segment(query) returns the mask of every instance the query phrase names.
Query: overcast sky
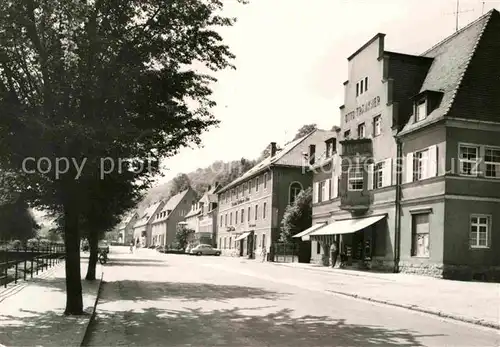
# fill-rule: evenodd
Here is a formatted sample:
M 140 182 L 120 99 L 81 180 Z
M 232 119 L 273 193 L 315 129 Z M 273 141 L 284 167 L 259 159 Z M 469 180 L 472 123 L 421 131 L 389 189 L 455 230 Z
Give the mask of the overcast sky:
M 330 128 L 339 123 L 339 107 L 343 102 L 343 83 L 347 78 L 347 57 L 379 32 L 386 33 L 385 46 L 386 50 L 412 54 L 420 54 L 455 31 L 456 0 L 251 0 L 249 5 L 240 5 L 232 0 L 225 0 L 227 14 L 239 18 L 236 25 L 223 31 L 225 41 L 237 57 L 234 63 L 238 69 L 218 74 L 218 81 L 214 88 L 214 98 L 218 105 L 213 114 L 222 122 L 218 128 L 213 128 L 202 136 L 204 148 L 183 149 L 180 154 L 165 161 L 164 165 L 169 169 L 159 182 L 165 182 L 181 172 L 189 172 L 209 165 L 216 160 L 234 160 L 242 157 L 255 158 L 272 141 L 282 143 L 294 136 L 297 129 L 304 124 L 317 123 L 320 128 Z M 459 25 L 463 27 L 481 15 L 483 11 L 483 0 L 460 0 L 460 10 Z M 493 8 L 499 9 L 500 1 L 484 1 L 484 13 Z

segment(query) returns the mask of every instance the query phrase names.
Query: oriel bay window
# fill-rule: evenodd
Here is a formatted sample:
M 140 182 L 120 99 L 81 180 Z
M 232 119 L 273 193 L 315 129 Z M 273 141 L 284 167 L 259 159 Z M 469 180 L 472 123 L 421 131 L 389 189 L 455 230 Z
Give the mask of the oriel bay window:
M 467 176 L 477 176 L 478 172 L 479 160 L 479 146 L 463 145 L 459 145 L 459 174 Z
M 485 150 L 485 176 L 489 178 L 500 178 L 500 149 L 496 148 L 490 148 L 486 147 Z
M 348 169 L 348 190 L 351 191 L 362 191 L 363 189 L 363 166 L 359 164 L 356 164 Z

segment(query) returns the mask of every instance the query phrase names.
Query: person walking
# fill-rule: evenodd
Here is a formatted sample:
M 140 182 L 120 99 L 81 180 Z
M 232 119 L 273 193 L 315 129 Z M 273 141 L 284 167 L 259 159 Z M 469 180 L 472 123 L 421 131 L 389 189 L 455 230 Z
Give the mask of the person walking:
M 267 259 L 266 260 L 267 256 L 267 251 L 265 247 L 266 246 L 262 246 L 261 250 L 262 262 L 265 262 Z
M 130 253 L 132 254 L 134 251 L 134 243 L 132 240 L 130 243 Z
M 338 254 L 338 249 L 336 241 L 335 241 L 331 244 L 330 249 L 330 251 L 331 267 L 334 268 L 337 260 Z

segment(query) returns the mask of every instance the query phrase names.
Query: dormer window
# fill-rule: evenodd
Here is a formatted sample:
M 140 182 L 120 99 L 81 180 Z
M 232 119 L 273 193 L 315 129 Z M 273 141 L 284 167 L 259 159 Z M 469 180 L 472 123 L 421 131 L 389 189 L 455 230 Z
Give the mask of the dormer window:
M 346 140 L 350 138 L 350 130 L 348 130 L 344 132 L 344 139 L 346 139 Z
M 423 120 L 427 117 L 427 104 L 426 99 L 421 99 L 416 103 L 415 110 L 415 121 L 417 122 Z

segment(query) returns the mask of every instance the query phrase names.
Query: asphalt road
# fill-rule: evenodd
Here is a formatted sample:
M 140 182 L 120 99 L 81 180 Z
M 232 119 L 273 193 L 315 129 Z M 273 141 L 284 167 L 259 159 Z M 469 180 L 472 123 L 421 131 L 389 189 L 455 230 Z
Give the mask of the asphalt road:
M 189 346 L 204 347 L 217 346 L 242 347 L 377 346 L 500 346 L 500 338 L 497 331 L 389 306 L 379 305 L 326 292 L 322 286 L 325 281 L 324 274 L 226 257 L 202 257 L 158 254 L 148 250 L 140 250 L 135 254 L 128 254 L 125 248 L 112 248 L 109 263 L 105 267 L 103 290 L 98 305 L 98 315 L 92 326 L 87 346 Z

